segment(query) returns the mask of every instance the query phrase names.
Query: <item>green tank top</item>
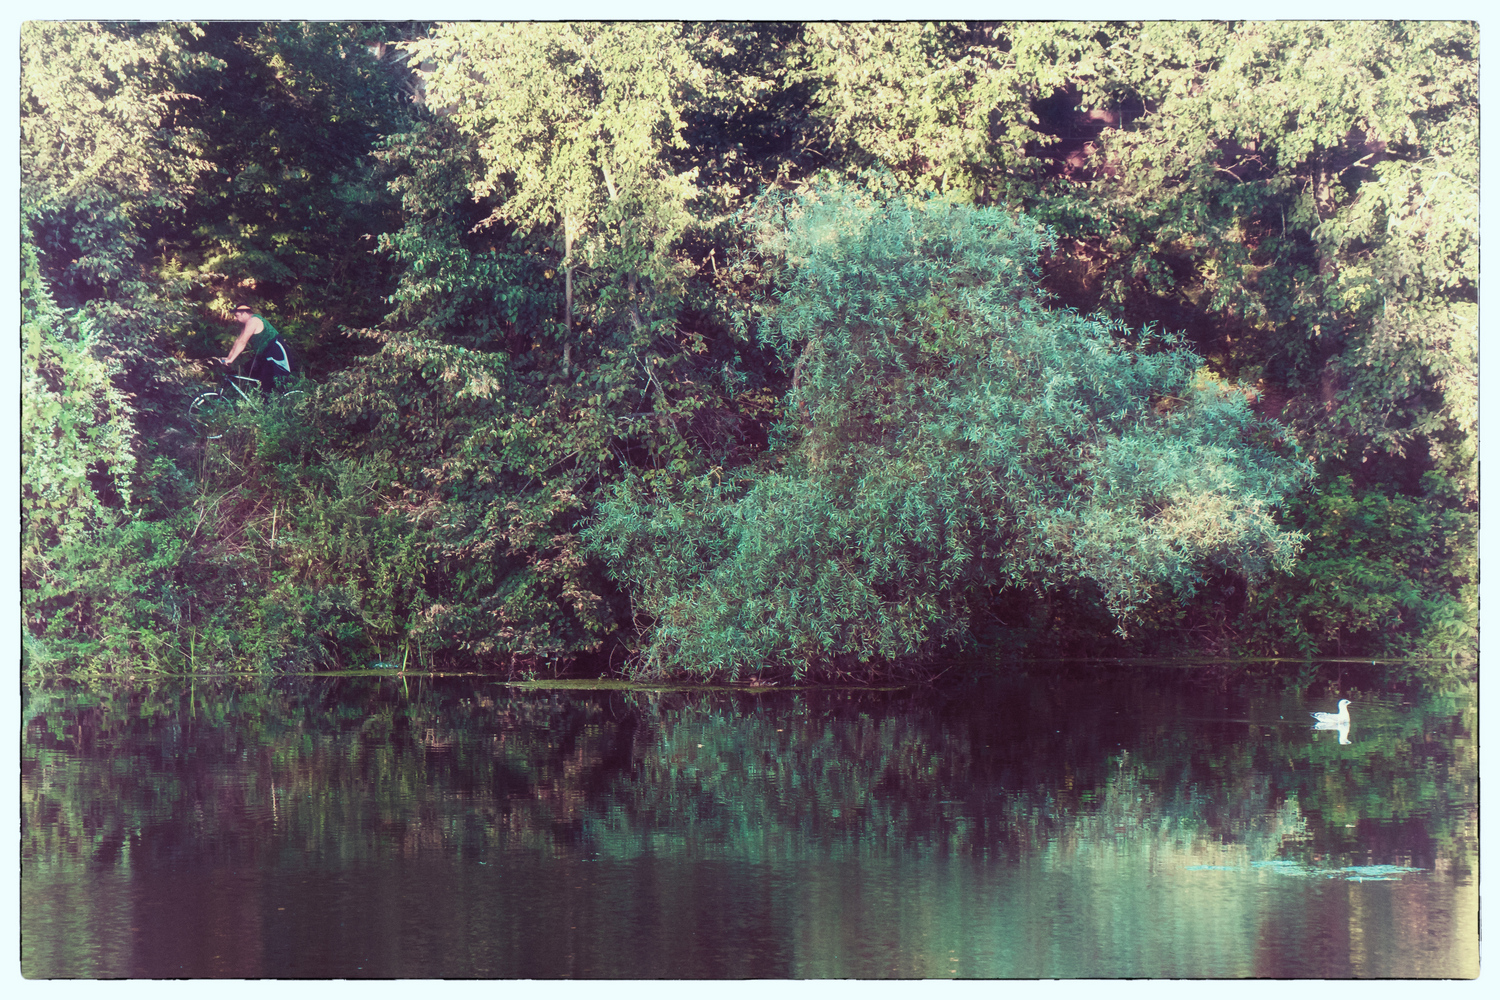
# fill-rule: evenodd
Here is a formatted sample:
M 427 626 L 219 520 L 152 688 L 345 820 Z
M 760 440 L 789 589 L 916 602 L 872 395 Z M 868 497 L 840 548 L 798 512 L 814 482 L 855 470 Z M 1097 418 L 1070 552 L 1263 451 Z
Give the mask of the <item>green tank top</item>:
M 250 345 L 253 356 L 258 358 L 263 355 L 266 349 L 275 338 L 279 335 L 277 330 L 260 314 L 254 314 L 255 318 L 260 319 L 263 326 L 263 330 L 252 337 Z

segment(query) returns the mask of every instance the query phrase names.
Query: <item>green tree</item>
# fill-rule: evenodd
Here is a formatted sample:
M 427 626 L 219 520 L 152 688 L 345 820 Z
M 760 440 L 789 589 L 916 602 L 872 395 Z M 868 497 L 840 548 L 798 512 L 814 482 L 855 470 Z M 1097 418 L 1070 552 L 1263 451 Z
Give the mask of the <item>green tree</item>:
M 388 321 L 396 332 L 370 332 L 379 352 L 335 378 L 325 394 L 341 454 L 401 486 L 382 497 L 383 509 L 406 511 L 421 573 L 406 576 L 406 607 L 389 621 L 428 648 L 457 648 L 516 667 L 594 651 L 617 624 L 616 593 L 576 534 L 597 489 L 630 463 L 686 471 L 704 460 L 691 436 L 705 401 L 723 406 L 734 381 L 701 377 L 710 353 L 700 320 L 685 315 L 693 266 L 677 259 L 680 239 L 691 223 L 692 175 L 671 160 L 683 148 L 681 108 L 710 73 L 698 67 L 679 25 L 457 26 L 443 26 L 407 48 L 424 69 L 425 101 L 439 112 L 387 141 L 380 153 L 402 202 L 405 224 L 380 242 L 401 270 Z
M 502 353 L 473 351 L 424 339 L 385 336 L 379 352 L 349 369 L 325 388 L 323 429 L 337 440 L 338 490 L 314 483 L 321 498 L 306 510 L 328 512 L 300 520 L 292 530 L 302 533 L 292 560 L 299 578 L 316 587 L 332 584 L 349 568 L 361 582 L 360 607 L 384 609 L 374 634 L 419 644 L 424 650 L 461 654 L 517 668 L 561 661 L 596 650 L 615 627 L 608 584 L 582 553 L 576 532 L 597 458 L 560 450 L 612 432 L 581 413 L 565 423 L 548 420 L 548 399 L 531 391 Z
M 339 362 L 351 343 L 339 334 L 340 326 L 360 327 L 375 322 L 385 311 L 382 299 L 391 282 L 390 265 L 374 252 L 378 235 L 397 223 L 397 205 L 371 153 L 381 138 L 409 127 L 408 71 L 400 60 L 376 56 L 388 38 L 412 26 L 297 22 L 223 22 L 204 25 L 195 46 L 210 63 L 185 81 L 194 96 L 185 113 L 203 137 L 204 153 L 213 166 L 191 202 L 188 224 L 156 234 L 155 247 L 163 273 L 185 278 L 197 289 L 197 307 L 216 319 L 243 296 L 272 304 L 279 330 L 319 369 Z
M 190 99 L 180 83 L 193 70 L 212 67 L 212 60 L 191 51 L 194 27 L 29 22 L 22 28 L 22 415 L 23 615 L 31 663 L 128 655 L 140 631 L 167 627 L 176 610 L 170 581 L 179 543 L 161 519 L 162 506 L 180 504 L 184 485 L 170 462 L 154 461 L 151 436 L 142 433 L 158 403 L 151 395 L 162 373 L 141 361 L 160 357 L 168 340 L 164 329 L 184 318 L 183 308 L 163 299 L 149 263 L 149 234 L 157 227 L 181 223 L 207 164 L 201 134 L 182 118 Z
M 1245 24 L 1165 22 L 1111 30 L 1110 59 L 1091 65 L 1080 100 L 1107 103 L 1139 102 L 1146 112 L 1128 127 L 1103 130 L 1096 157 L 1112 169 L 1092 182 L 1074 210 L 1093 214 L 1090 237 L 1107 255 L 1104 295 L 1122 301 L 1134 288 L 1204 306 L 1225 328 L 1221 362 L 1296 391 L 1312 390 L 1325 397 L 1296 416 L 1328 458 L 1384 452 L 1400 459 L 1420 441 L 1444 470 L 1471 483 L 1475 352 L 1477 240 L 1477 35 L 1472 24 L 1367 22 Z M 1249 342 L 1234 349 L 1232 333 Z
M 648 663 L 701 663 L 900 658 L 967 634 L 1018 636 L 1019 620 L 1080 641 L 1121 622 L 1140 650 L 1189 633 L 1221 650 L 1455 652 L 1473 644 L 1477 571 L 1477 28 L 1468 23 L 570 24 L 33 24 L 22 29 L 22 209 L 25 279 L 24 537 L 29 625 L 139 658 L 147 643 L 215 629 L 217 653 L 251 662 L 335 662 L 400 643 L 522 667 L 589 654 L 636 611 L 655 620 Z M 265 301 L 325 384 L 311 429 L 276 407 L 247 407 L 230 440 L 203 449 L 180 418 L 198 376 L 185 357 L 221 353 L 221 307 L 248 294 Z M 933 230 L 940 208 L 888 201 L 909 232 L 845 194 L 786 200 L 833 177 L 862 189 L 1023 211 L 1057 238 L 959 212 Z M 1273 428 L 1252 415 L 1280 417 L 1319 466 L 1316 488 L 1277 508 L 1292 473 Z M 1045 374 L 1046 393 L 986 352 L 999 342 Z M 1038 286 L 1108 318 L 1049 309 Z M 1300 568 L 1285 561 L 1288 531 L 1311 539 Z M 1136 329 L 1185 330 L 1185 347 Z M 994 417 L 971 441 L 967 413 Z M 1042 269 L 1021 279 L 1003 259 Z
M 1357 489 L 1350 476 L 1342 476 L 1318 492 L 1302 496 L 1291 508 L 1289 521 L 1303 526 L 1308 538 L 1303 556 L 1292 570 L 1251 595 L 1236 627 L 1246 648 L 1276 654 L 1354 653 L 1376 648 L 1390 655 L 1461 654 L 1477 643 L 1476 542 L 1472 520 L 1462 512 L 1450 481 L 1431 471 L 1424 497 L 1414 497 L 1395 490 Z
M 427 102 L 451 119 L 462 134 L 473 137 L 480 167 L 470 183 L 476 197 L 495 197 L 495 210 L 480 225 L 506 223 L 524 232 L 556 226 L 564 284 L 561 332 L 564 373 L 572 366 L 575 269 L 584 260 L 601 286 L 595 306 L 606 317 L 611 307 L 627 314 L 633 327 L 641 328 L 645 289 L 638 283 L 650 280 L 658 298 L 681 279 L 670 250 L 692 219 L 686 204 L 695 197 L 694 171 L 672 171 L 668 151 L 683 145 L 681 107 L 691 101 L 707 75 L 687 47 L 682 26 L 663 23 L 603 24 L 450 24 L 408 46 L 414 60 L 433 67 L 424 74 Z
M 143 449 L 130 399 L 114 383 L 115 370 L 98 349 L 98 331 L 56 307 L 42 278 L 35 248 L 23 243 L 21 462 L 23 633 L 28 658 L 34 667 L 102 653 L 128 656 L 135 634 L 164 627 L 175 611 L 170 579 L 180 544 L 168 526 L 138 517 L 142 509 L 157 503 L 180 501 L 181 488 L 169 464 L 143 471 L 136 466 Z
M 1092 180 L 1056 196 L 1045 214 L 1078 240 L 1100 298 L 1127 316 L 1177 316 L 1219 371 L 1256 384 L 1319 460 L 1324 483 L 1349 474 L 1356 494 L 1379 506 L 1399 493 L 1418 509 L 1447 508 L 1456 516 L 1419 519 L 1427 550 L 1450 554 L 1443 568 L 1402 563 L 1403 587 L 1415 593 L 1401 635 L 1455 636 L 1450 609 L 1473 593 L 1476 482 L 1478 168 L 1477 29 L 1461 22 L 1166 23 L 1100 27 L 1110 57 L 1079 68 L 1079 105 L 1119 110 L 1115 125 L 1099 133 Z M 1302 509 L 1307 530 L 1316 538 L 1346 536 L 1317 520 L 1333 508 L 1314 502 Z M 1331 634 L 1364 634 L 1377 648 L 1381 638 L 1354 612 L 1345 624 L 1326 622 Z M 1447 639 L 1430 649 L 1451 653 Z
M 21 30 L 21 199 L 23 228 L 42 248 L 41 272 L 57 286 L 67 306 L 82 298 L 120 290 L 121 283 L 140 280 L 136 266 L 152 226 L 169 217 L 180 221 L 203 175 L 213 167 L 203 155 L 204 135 L 183 120 L 183 110 L 193 99 L 179 84 L 189 72 L 218 66 L 210 57 L 190 51 L 190 42 L 202 32 L 191 26 L 144 27 L 83 22 L 26 21 Z
M 213 72 L 219 64 L 191 48 L 200 31 L 192 25 L 147 26 L 94 23 L 27 22 L 22 31 L 22 237 L 37 249 L 38 275 L 69 325 L 92 330 L 90 351 L 111 367 L 114 383 L 132 398 L 136 419 L 153 425 L 171 405 L 162 398 L 181 377 L 167 359 L 194 316 L 182 299 L 190 291 L 182 281 L 163 281 L 151 252 L 153 233 L 185 225 L 200 184 L 214 166 L 205 157 L 205 137 L 187 111 L 195 102 L 184 81 L 195 72 Z
M 221 503 L 182 411 L 194 388 L 180 354 L 208 347 L 202 309 L 215 295 L 241 294 L 247 281 L 271 282 L 290 273 L 284 260 L 303 268 L 294 276 L 325 319 L 341 318 L 327 294 L 368 294 L 371 272 L 338 275 L 340 263 L 374 260 L 355 235 L 371 229 L 369 166 L 358 159 L 393 112 L 398 85 L 375 66 L 358 30 L 335 26 L 209 26 L 30 22 L 23 29 L 22 110 L 25 410 L 23 422 L 24 609 L 35 662 L 51 657 L 106 668 L 159 655 L 177 661 L 177 639 L 240 620 L 252 636 L 255 616 L 244 614 L 241 568 L 199 537 L 203 513 L 239 508 Z M 228 186 L 216 180 L 232 167 L 238 180 Z M 256 524 L 232 525 L 242 539 Z
M 763 331 L 796 370 L 773 470 L 739 483 L 626 479 L 586 535 L 652 621 L 645 667 L 738 672 L 767 666 L 835 670 L 850 662 L 917 658 L 962 635 L 1005 588 L 1051 590 L 1095 585 L 1122 628 L 1160 591 L 1189 598 L 1212 565 L 1255 580 L 1290 563 L 1300 539 L 1279 529 L 1273 512 L 1306 474 L 1277 425 L 1251 413 L 1245 390 L 1212 377 L 1192 353 L 1169 345 L 1125 350 L 1120 327 L 1042 305 L 1034 276 L 1048 236 L 1026 218 L 929 202 L 867 200 L 831 190 L 783 205 L 791 226 L 768 225 L 761 237 L 764 253 L 784 254 L 788 275 Z
M 1024 155 L 1025 142 L 1032 138 L 1030 102 L 1038 88 L 1064 83 L 1067 63 L 1048 61 L 1051 79 L 1044 84 L 1016 66 L 1025 55 L 995 45 L 996 29 L 972 28 L 962 23 L 816 23 L 804 29 L 796 81 L 807 84 L 819 147 L 828 149 L 823 169 L 839 175 L 878 167 L 904 190 L 944 192 L 964 200 L 1003 201 L 1034 189 L 1036 168 Z

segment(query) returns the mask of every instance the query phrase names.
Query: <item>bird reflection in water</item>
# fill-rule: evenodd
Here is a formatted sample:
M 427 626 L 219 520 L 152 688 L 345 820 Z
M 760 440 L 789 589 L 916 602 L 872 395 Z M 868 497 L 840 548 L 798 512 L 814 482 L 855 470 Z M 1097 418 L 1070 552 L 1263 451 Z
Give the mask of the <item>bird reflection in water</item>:
M 1349 699 L 1342 699 L 1338 704 L 1338 713 L 1315 712 L 1310 713 L 1315 720 L 1315 724 L 1312 728 L 1317 731 L 1331 730 L 1338 732 L 1338 743 L 1345 746 L 1350 743 L 1349 734 L 1351 722 L 1348 707 L 1351 703 Z

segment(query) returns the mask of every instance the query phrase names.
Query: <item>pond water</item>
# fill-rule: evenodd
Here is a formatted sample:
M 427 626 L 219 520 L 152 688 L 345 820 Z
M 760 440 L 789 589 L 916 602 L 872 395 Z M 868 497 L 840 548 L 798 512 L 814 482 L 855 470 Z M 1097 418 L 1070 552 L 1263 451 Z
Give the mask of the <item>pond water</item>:
M 1473 691 L 1397 695 L 1347 688 L 1302 694 L 1212 680 L 1201 670 L 1037 671 L 912 692 L 524 690 L 481 676 L 300 677 L 189 683 L 146 691 L 46 687 L 26 692 L 22 760 L 22 972 L 29 977 L 941 978 L 956 977 L 1472 977 L 1478 974 L 1477 713 Z M 1346 730 L 1313 730 L 1309 710 L 1333 711 L 1339 696 L 1353 699 Z

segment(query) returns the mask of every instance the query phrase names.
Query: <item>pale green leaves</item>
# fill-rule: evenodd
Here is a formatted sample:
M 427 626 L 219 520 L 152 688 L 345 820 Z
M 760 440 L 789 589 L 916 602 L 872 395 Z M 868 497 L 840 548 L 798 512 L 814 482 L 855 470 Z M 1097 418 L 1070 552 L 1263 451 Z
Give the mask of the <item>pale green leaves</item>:
M 176 89 L 175 79 L 192 67 L 214 65 L 212 58 L 187 52 L 185 42 L 197 31 L 190 27 L 169 26 L 145 30 L 86 22 L 29 21 L 22 25 L 21 129 L 23 211 L 30 213 L 72 204 L 109 199 L 132 215 L 144 206 L 181 208 L 198 176 L 211 166 L 201 158 L 201 134 L 174 126 L 173 102 L 191 99 Z
M 674 174 L 667 159 L 668 151 L 683 145 L 681 110 L 706 75 L 688 50 L 679 26 L 662 23 L 612 24 L 443 24 L 432 37 L 409 44 L 414 61 L 424 65 L 429 104 L 477 141 L 483 169 L 473 188 L 476 196 L 497 196 L 496 218 L 526 228 L 560 222 L 569 228 L 571 239 L 581 239 L 624 196 L 658 205 L 669 214 L 660 220 L 669 231 L 684 224 L 682 206 L 694 196 L 692 174 Z
M 892 171 L 912 189 L 948 192 L 972 200 L 991 177 L 996 152 L 992 145 L 992 119 L 1013 120 L 1025 114 L 1026 82 L 1002 63 L 1003 53 L 967 38 L 963 27 L 911 22 L 907 23 L 841 23 L 808 25 L 805 34 L 807 69 L 796 78 L 811 81 L 817 100 L 815 113 L 828 124 L 834 147 L 847 150 L 857 167 L 877 163 Z
M 1095 583 L 1123 627 L 1152 599 L 1190 597 L 1211 569 L 1256 578 L 1291 562 L 1300 540 L 1279 528 L 1272 511 L 1308 476 L 1277 425 L 1254 416 L 1241 388 L 1208 377 L 1195 356 L 1165 341 L 1139 353 L 1122 348 L 1119 329 L 1097 319 L 1040 307 L 1029 273 L 1046 238 L 1030 220 L 997 212 L 824 190 L 787 206 L 788 229 L 778 244 L 787 261 L 786 288 L 764 331 L 798 373 L 780 436 L 783 470 L 755 476 L 737 488 L 704 480 L 623 484 L 587 536 L 654 622 L 647 661 L 654 666 L 735 671 L 771 662 L 798 665 L 917 657 L 960 635 L 999 589 L 1055 590 Z
M 21 415 L 21 486 L 25 516 L 22 537 L 22 570 L 36 580 L 44 580 L 56 566 L 51 550 L 68 548 L 90 538 L 101 526 L 121 522 L 125 512 L 104 506 L 91 475 L 114 490 L 124 505 L 129 505 L 137 439 L 131 405 L 111 380 L 115 372 L 95 356 L 89 331 L 68 329 L 71 321 L 54 307 L 39 276 L 34 248 L 23 244 L 23 383 Z

